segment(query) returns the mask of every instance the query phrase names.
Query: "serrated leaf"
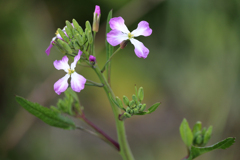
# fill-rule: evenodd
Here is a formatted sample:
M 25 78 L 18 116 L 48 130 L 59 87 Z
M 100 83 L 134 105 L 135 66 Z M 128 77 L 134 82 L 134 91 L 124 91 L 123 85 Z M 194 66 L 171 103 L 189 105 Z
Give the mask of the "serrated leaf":
M 191 147 L 190 156 L 188 159 L 189 160 L 193 159 L 203 154 L 211 151 L 217 149 L 225 149 L 229 147 L 235 143 L 235 139 L 237 138 L 230 137 L 228 138 L 226 138 L 226 139 L 215 144 L 211 146 L 207 147 L 195 147 L 193 146 Z
M 193 135 L 188 123 L 186 119 L 184 118 L 180 126 L 180 134 L 183 141 L 187 147 L 190 147 L 192 145 L 193 139 Z
M 108 43 L 106 39 L 106 59 L 109 60 L 109 59 L 113 53 L 113 46 Z M 112 10 L 111 10 L 108 15 L 107 20 L 106 29 L 106 33 L 109 33 L 111 30 L 109 22 L 112 17 Z M 111 62 L 108 62 L 107 67 L 106 65 L 107 76 L 108 81 L 110 78 L 111 66 Z
M 71 129 L 75 129 L 76 127 L 73 121 L 70 119 L 66 117 L 61 115 L 60 113 L 45 107 L 41 106 L 40 104 L 31 102 L 19 96 L 16 96 L 16 99 L 19 104 L 29 112 L 43 121 L 48 124 L 52 126 L 61 128 L 71 130 Z
M 149 114 L 155 111 L 161 103 L 157 102 L 159 103 L 156 103 L 149 108 L 147 112 L 149 113 L 147 114 Z

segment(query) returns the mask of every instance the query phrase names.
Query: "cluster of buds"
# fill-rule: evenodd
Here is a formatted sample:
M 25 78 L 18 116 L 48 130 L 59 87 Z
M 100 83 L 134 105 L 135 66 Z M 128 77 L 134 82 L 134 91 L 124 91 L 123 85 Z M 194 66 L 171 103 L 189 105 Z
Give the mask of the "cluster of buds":
M 82 28 L 74 18 L 71 24 L 69 21 L 66 21 L 66 25 L 63 30 L 59 29 L 57 30 L 56 35 L 57 35 L 53 42 L 52 42 L 54 46 L 56 46 L 59 50 L 65 54 L 70 54 L 70 55 L 78 53 L 79 49 L 80 50 L 87 56 L 85 57 L 89 57 L 89 44 L 90 46 L 93 42 L 93 37 L 91 29 L 91 26 L 89 21 L 86 22 L 86 27 L 84 31 Z
M 81 27 L 75 19 L 73 19 L 71 24 L 69 21 L 66 21 L 66 26 L 62 29 L 57 29 L 56 34 L 56 36 L 52 38 L 52 41 L 51 41 L 49 46 L 46 51 L 47 55 L 49 55 L 52 47 L 55 46 L 64 54 L 74 56 L 76 56 L 80 49 L 81 51 L 87 60 L 94 64 L 96 59 L 92 57 L 94 56 L 89 57 L 93 52 L 92 46 L 93 44 L 94 39 L 92 31 L 94 32 L 94 34 L 98 31 L 100 19 L 100 7 L 96 5 L 94 13 L 93 28 L 91 26 L 90 22 L 86 20 L 86 27 L 84 31 L 82 27 Z
M 119 119 L 122 120 L 129 118 L 134 115 L 138 115 L 142 113 L 143 113 L 146 108 L 146 104 L 143 104 L 141 103 L 144 97 L 144 94 L 143 87 L 140 87 L 138 91 L 137 92 L 137 88 L 135 86 L 136 94 L 133 94 L 131 102 L 126 96 L 123 96 L 123 101 L 126 106 L 127 106 L 126 109 L 123 107 L 123 104 L 120 98 L 116 97 L 116 102 L 117 106 L 125 111 L 123 114 L 119 115 Z
M 192 130 L 193 136 L 193 145 L 195 146 L 202 147 L 206 146 L 206 145 L 210 139 L 211 138 L 212 130 L 212 126 L 209 126 L 208 130 L 205 126 L 202 130 L 202 124 L 199 120 L 194 126 Z

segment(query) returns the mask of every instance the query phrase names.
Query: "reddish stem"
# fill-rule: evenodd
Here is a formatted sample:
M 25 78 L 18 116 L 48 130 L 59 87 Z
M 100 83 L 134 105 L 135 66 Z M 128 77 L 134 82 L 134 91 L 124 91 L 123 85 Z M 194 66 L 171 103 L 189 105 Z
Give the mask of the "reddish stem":
M 81 114 L 83 115 L 79 115 L 78 113 L 77 118 L 80 118 L 89 125 L 95 130 L 108 140 L 108 141 L 112 143 L 118 151 L 120 151 L 120 147 L 118 142 L 117 142 L 109 136 L 102 130 L 99 128 L 85 117 L 84 113 Z

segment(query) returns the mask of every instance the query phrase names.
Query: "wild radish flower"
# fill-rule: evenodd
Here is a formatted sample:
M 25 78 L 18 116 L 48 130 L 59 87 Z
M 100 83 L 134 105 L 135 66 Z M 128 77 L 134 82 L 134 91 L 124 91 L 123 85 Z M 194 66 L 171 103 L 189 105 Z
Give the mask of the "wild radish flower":
M 79 92 L 84 88 L 86 81 L 86 79 L 81 75 L 75 72 L 75 70 L 74 70 L 78 61 L 80 58 L 82 51 L 79 50 L 78 55 L 74 57 L 74 62 L 71 63 L 71 66 L 68 65 L 68 57 L 66 56 L 63 57 L 62 60 L 55 60 L 53 64 L 54 64 L 54 67 L 58 70 L 64 70 L 67 74 L 56 82 L 54 85 L 54 89 L 57 94 L 59 95 L 63 92 L 68 88 L 68 80 L 71 76 L 71 86 L 72 90 L 77 91 L 75 92 Z
M 137 29 L 136 29 L 131 32 L 128 29 L 124 23 L 124 19 L 121 17 L 117 17 L 110 19 L 109 23 L 112 30 L 108 33 L 107 34 L 107 42 L 113 46 L 119 45 L 122 42 L 126 40 L 130 40 L 130 42 L 134 45 L 135 49 L 135 54 L 140 58 L 145 58 L 148 56 L 149 52 L 148 48 L 145 47 L 143 43 L 135 39 L 135 37 L 137 37 L 141 35 L 145 36 L 149 36 L 152 34 L 152 30 L 149 26 L 149 23 L 145 21 L 141 21 L 138 25 Z

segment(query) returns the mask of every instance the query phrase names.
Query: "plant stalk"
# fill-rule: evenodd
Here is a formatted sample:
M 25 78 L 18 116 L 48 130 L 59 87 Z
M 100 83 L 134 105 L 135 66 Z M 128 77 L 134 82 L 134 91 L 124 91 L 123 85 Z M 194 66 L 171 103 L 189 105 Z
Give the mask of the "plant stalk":
M 118 138 L 118 142 L 120 146 L 120 153 L 123 159 L 124 160 L 134 160 L 134 158 L 132 154 L 131 150 L 128 143 L 125 131 L 124 122 L 119 120 L 119 115 L 121 114 L 121 110 L 117 107 L 115 105 L 111 100 L 110 95 L 109 97 L 109 93 L 114 100 L 115 98 L 115 96 L 111 88 L 107 82 L 106 78 L 105 78 L 100 69 L 96 64 L 93 68 L 96 73 L 98 76 L 100 80 L 104 86 L 103 87 L 106 93 L 112 108 L 114 115 L 114 116 L 116 123 L 117 132 Z

